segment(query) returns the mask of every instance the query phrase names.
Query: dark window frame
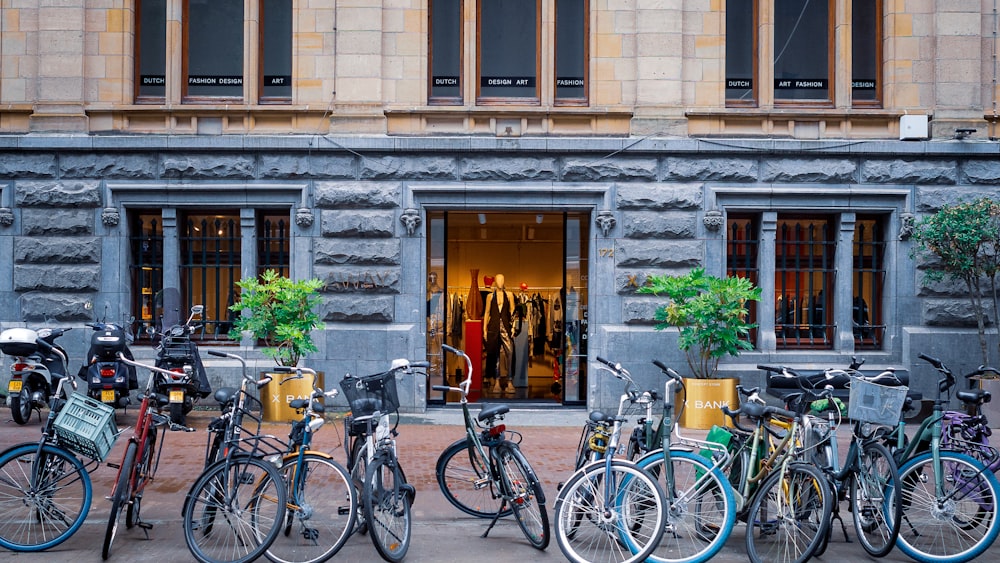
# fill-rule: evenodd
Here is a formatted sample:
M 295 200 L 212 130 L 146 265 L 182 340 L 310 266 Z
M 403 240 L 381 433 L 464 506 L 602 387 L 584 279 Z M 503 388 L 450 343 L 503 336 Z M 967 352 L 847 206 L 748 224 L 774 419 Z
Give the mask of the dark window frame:
M 860 0 L 864 2 L 872 2 L 875 10 L 875 35 L 874 39 L 875 51 L 875 92 L 874 99 L 854 99 L 854 82 L 856 78 L 854 68 L 854 63 L 858 52 L 855 46 L 854 20 L 855 14 L 853 6 L 857 4 L 859 0 L 852 0 L 852 61 L 850 97 L 851 106 L 861 108 L 881 108 L 883 97 L 883 71 L 884 9 L 882 0 Z
M 826 24 L 827 38 L 827 46 L 826 50 L 827 68 L 825 77 L 816 76 L 802 77 L 806 78 L 825 78 L 827 82 L 827 94 L 825 99 L 787 98 L 779 98 L 775 90 L 773 97 L 775 107 L 797 107 L 820 108 L 833 107 L 836 94 L 836 17 L 838 0 L 826 0 L 827 6 L 827 20 Z M 776 60 L 772 59 L 770 63 L 774 77 L 773 82 L 777 82 Z M 772 56 L 776 57 L 780 55 L 779 47 L 775 38 L 774 52 Z M 776 90 L 775 86 L 772 82 L 771 89 Z M 776 28 L 778 24 L 774 23 L 772 30 Z M 774 13 L 778 10 L 773 8 Z M 779 0 L 768 0 L 774 2 Z
M 536 24 L 535 33 L 536 46 L 535 53 L 535 89 L 534 96 L 483 96 L 481 92 L 481 83 L 483 74 L 482 67 L 482 54 L 484 50 L 482 46 L 483 36 L 483 18 L 482 13 L 483 3 L 491 0 L 477 0 L 476 9 L 476 86 L 475 91 L 476 105 L 520 105 L 541 106 L 541 93 L 542 71 L 541 59 L 542 31 L 544 23 L 541 16 L 542 12 L 542 0 L 534 0 L 535 8 L 535 20 Z
M 167 60 L 166 49 L 166 4 L 164 0 L 164 28 L 163 33 L 164 43 L 163 47 L 164 53 L 164 74 L 163 95 L 155 96 L 142 93 L 142 42 L 144 35 L 142 12 L 143 3 L 150 0 L 135 0 L 134 13 L 134 20 L 135 30 L 133 48 L 133 98 L 136 104 L 163 104 L 166 100 L 167 89 L 166 76 Z
M 729 88 L 725 87 L 726 95 L 725 105 L 729 107 L 757 107 L 760 95 L 759 83 L 760 71 L 759 26 L 759 0 L 750 0 L 751 6 L 751 23 L 752 27 L 751 36 L 751 44 L 749 47 L 751 54 L 751 84 L 750 91 L 751 95 L 750 99 L 740 98 L 728 98 L 728 92 Z M 727 50 L 729 45 L 728 36 L 728 26 L 726 42 Z M 728 75 L 723 79 L 727 81 L 724 86 L 728 86 Z M 727 18 L 727 26 L 730 24 Z M 727 4 L 727 15 L 729 13 Z M 725 57 L 728 59 L 728 52 Z
M 290 46 L 289 51 L 290 58 L 288 62 L 289 70 L 289 95 L 276 96 L 265 94 L 265 82 L 266 74 L 264 53 L 267 52 L 268 47 L 265 42 L 267 38 L 266 29 L 266 24 L 269 20 L 265 11 L 266 1 L 260 0 L 258 8 L 259 12 L 257 79 L 259 104 L 264 105 L 284 105 L 291 104 L 294 90 L 292 80 L 294 73 L 294 14 L 292 0 L 286 0 L 289 20 L 290 23 L 287 40 Z
M 191 0 L 183 0 L 181 28 L 182 44 L 181 79 L 181 101 L 185 104 L 245 104 L 246 68 L 242 70 L 242 79 L 241 94 L 237 96 L 225 96 L 193 95 L 189 94 L 189 81 L 190 71 L 189 67 L 190 55 L 190 39 L 191 25 L 190 6 Z M 246 52 L 247 39 L 245 34 L 242 39 L 242 53 Z M 245 29 L 246 13 L 239 23 L 241 31 Z
M 558 7 L 561 0 L 554 0 L 553 4 L 556 22 L 553 43 L 554 47 L 552 68 L 554 73 L 551 79 L 553 86 L 553 105 L 571 107 L 589 107 L 590 79 L 590 0 L 564 0 L 578 3 L 582 2 L 583 20 L 583 28 L 581 32 L 583 43 L 582 47 L 583 69 L 583 95 L 578 97 L 567 96 L 559 97 L 558 92 L 559 88 L 556 84 L 559 72 L 559 18 Z
M 777 220 L 774 279 L 776 350 L 833 349 L 836 329 L 834 304 L 837 282 L 836 254 L 838 242 L 836 237 L 839 213 L 817 214 L 779 213 Z M 822 231 L 817 237 L 811 231 L 818 222 Z M 817 313 L 816 299 L 819 295 L 822 309 Z M 807 299 L 806 304 L 801 303 L 804 295 Z
M 464 15 L 465 11 L 465 0 L 455 0 L 458 4 L 459 17 L 458 34 L 458 43 L 455 47 L 458 51 L 458 96 L 435 96 L 433 85 L 434 74 L 433 69 L 433 57 L 435 52 L 434 37 L 434 0 L 428 0 L 428 72 L 427 93 L 429 105 L 455 105 L 460 106 L 464 104 L 464 95 L 465 37 Z

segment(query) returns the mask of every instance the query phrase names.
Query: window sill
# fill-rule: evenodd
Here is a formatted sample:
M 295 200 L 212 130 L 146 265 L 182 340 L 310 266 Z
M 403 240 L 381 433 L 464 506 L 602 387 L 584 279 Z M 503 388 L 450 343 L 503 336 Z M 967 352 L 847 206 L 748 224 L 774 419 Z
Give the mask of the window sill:
M 385 110 L 388 135 L 408 136 L 425 135 L 478 135 L 504 137 L 539 136 L 625 136 L 629 135 L 633 111 L 602 108 L 562 106 L 558 107 L 504 106 L 453 106 L 438 105 Z
M 689 111 L 684 114 L 688 119 L 688 134 L 698 137 L 713 136 L 781 137 L 799 139 L 845 138 L 881 139 L 899 137 L 899 118 L 906 112 L 879 108 L 780 108 L 770 109 L 733 107 L 717 110 Z

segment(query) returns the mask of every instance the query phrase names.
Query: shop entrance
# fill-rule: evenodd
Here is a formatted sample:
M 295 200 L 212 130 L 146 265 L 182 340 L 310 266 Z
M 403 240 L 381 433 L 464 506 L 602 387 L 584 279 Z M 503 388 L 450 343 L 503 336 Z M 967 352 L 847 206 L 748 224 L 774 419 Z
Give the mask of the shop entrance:
M 579 212 L 428 211 L 427 268 L 427 354 L 431 363 L 427 402 L 440 404 L 457 401 L 459 396 L 430 390 L 433 385 L 454 385 L 466 377 L 464 365 L 453 357 L 442 355 L 441 343 L 462 349 L 474 360 L 470 401 L 495 400 L 581 404 L 586 402 L 589 240 L 589 213 Z

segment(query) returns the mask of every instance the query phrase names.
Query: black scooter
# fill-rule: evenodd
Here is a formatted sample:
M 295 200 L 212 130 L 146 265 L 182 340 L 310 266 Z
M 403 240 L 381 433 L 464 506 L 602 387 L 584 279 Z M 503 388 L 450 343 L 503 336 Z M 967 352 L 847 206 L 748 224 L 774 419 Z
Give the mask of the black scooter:
M 168 376 L 157 373 L 155 384 L 155 392 L 161 405 L 168 404 L 171 422 L 184 427 L 187 415 L 193 408 L 194 402 L 211 394 L 211 387 L 208 382 L 204 366 L 201 360 L 197 344 L 190 338 L 202 325 L 193 323 L 195 317 L 202 315 L 204 309 L 203 305 L 196 305 L 191 308 L 190 316 L 184 324 L 173 325 L 161 334 L 157 351 L 156 366 L 170 371 L 177 375 Z
M 135 360 L 128 346 L 132 340 L 131 335 L 121 325 L 114 323 L 97 322 L 86 324 L 93 329 L 90 346 L 84 363 L 77 375 L 87 382 L 87 396 L 116 408 L 125 408 L 131 403 L 130 391 L 138 388 L 136 368 L 119 360 L 118 353 L 122 353 L 127 359 Z

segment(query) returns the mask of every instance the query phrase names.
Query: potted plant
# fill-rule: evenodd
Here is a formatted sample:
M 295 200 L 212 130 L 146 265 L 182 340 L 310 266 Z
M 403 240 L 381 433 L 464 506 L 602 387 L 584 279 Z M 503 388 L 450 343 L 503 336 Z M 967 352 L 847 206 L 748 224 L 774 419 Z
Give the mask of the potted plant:
M 257 278 L 246 278 L 235 283 L 240 289 L 239 300 L 231 306 L 230 310 L 238 313 L 228 337 L 240 341 L 245 333 L 264 343 L 263 353 L 279 365 L 295 367 L 304 356 L 318 350 L 311 337 L 311 331 L 321 326 L 320 318 L 315 310 L 321 299 L 319 292 L 323 284 L 319 279 L 293 280 L 280 274 L 274 270 L 267 270 Z M 264 418 L 271 421 L 291 420 L 295 418 L 294 410 L 283 408 L 291 399 L 311 397 L 312 381 L 296 380 L 280 385 L 281 379 L 287 375 L 272 375 L 272 381 L 261 392 L 272 395 L 270 400 L 261 401 L 265 407 Z M 322 388 L 323 382 L 320 378 L 317 382 Z
M 668 297 L 669 301 L 657 308 L 654 318 L 657 331 L 676 326 L 679 330 L 678 346 L 685 354 L 692 377 L 685 378 L 685 406 L 681 421 L 683 426 L 704 428 L 723 423 L 720 406 L 727 404 L 734 408 L 738 405 L 735 378 L 718 378 L 718 363 L 723 356 L 737 356 L 744 350 L 752 349 L 748 334 L 757 325 L 749 321 L 748 301 L 759 301 L 761 292 L 749 279 L 740 277 L 718 277 L 706 275 L 704 268 L 695 268 L 686 274 L 677 276 L 661 275 L 650 276 L 638 292 Z
M 984 197 L 975 200 L 942 207 L 935 214 L 925 217 L 916 227 L 913 237 L 916 244 L 911 255 L 924 259 L 923 267 L 927 281 L 936 282 L 944 279 L 961 282 L 966 289 L 971 309 L 975 317 L 982 365 L 991 365 L 986 330 L 988 315 L 991 311 L 994 325 L 1000 317 L 1000 297 L 997 286 L 1000 275 L 1000 203 Z M 1000 402 L 983 405 L 990 420 L 1000 426 Z M 1000 379 L 983 379 L 980 384 L 996 397 L 1000 391 Z M 998 354 L 996 358 L 1000 362 L 1000 340 L 998 340 Z

